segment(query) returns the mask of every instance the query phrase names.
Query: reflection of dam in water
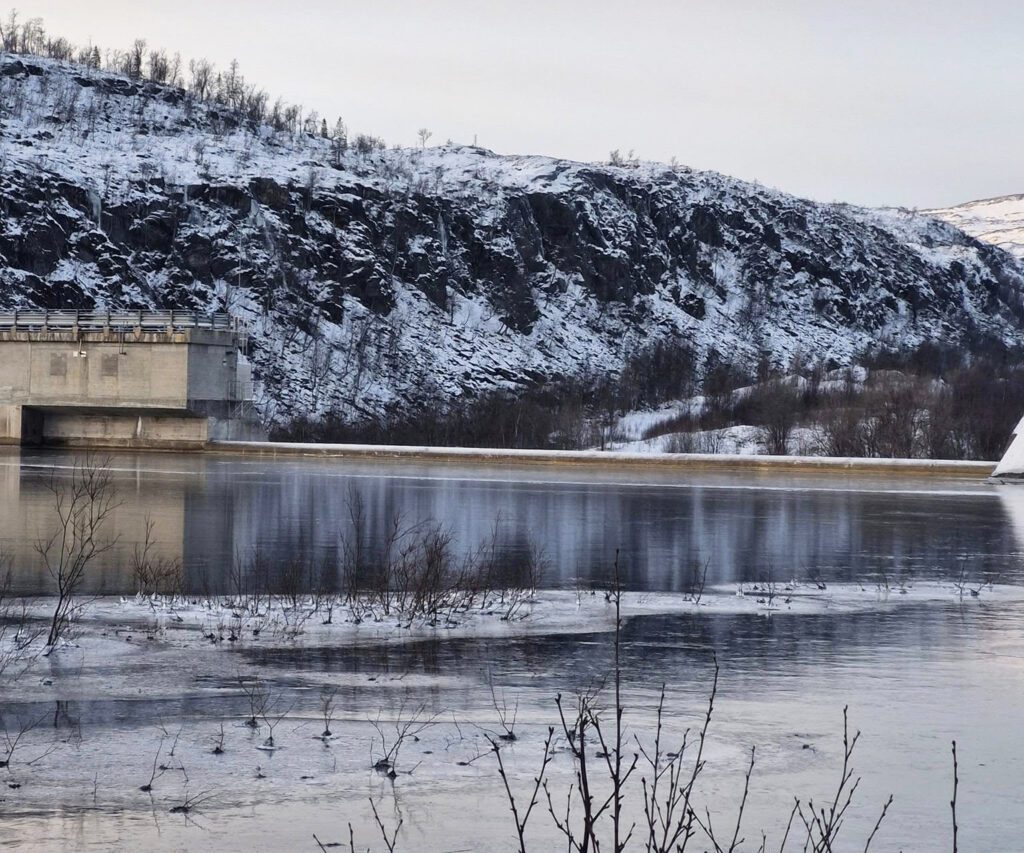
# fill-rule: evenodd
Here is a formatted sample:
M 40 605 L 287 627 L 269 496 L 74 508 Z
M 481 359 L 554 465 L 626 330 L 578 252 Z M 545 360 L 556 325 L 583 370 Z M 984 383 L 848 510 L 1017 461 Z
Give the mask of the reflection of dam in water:
M 1020 551 L 1024 533 L 1024 492 L 959 481 L 846 478 L 838 476 L 717 473 L 646 473 L 585 470 L 350 462 L 338 460 L 263 460 L 212 454 L 120 454 L 112 458 L 120 502 L 111 529 L 120 538 L 94 574 L 96 592 L 132 592 L 130 558 L 150 514 L 161 556 L 181 558 L 191 589 L 226 589 L 230 565 L 256 551 L 273 567 L 298 554 L 332 561 L 351 532 L 349 500 L 357 494 L 364 508 L 362 538 L 378 545 L 396 513 L 407 522 L 435 519 L 452 532 L 458 549 L 471 550 L 489 537 L 497 522 L 499 551 L 511 562 L 522 556 L 531 541 L 541 547 L 548 562 L 547 586 L 607 578 L 617 548 L 626 582 L 635 589 L 683 589 L 695 565 L 708 562 L 708 583 L 793 577 L 847 580 L 884 572 L 887 576 L 956 577 L 965 558 L 972 574 L 999 573 L 1006 579 L 1024 574 Z M 71 454 L 13 451 L 0 456 L 0 541 L 13 557 L 19 586 L 28 592 L 47 589 L 32 543 L 47 529 L 51 497 L 45 487 L 48 477 L 66 475 Z
M 117 502 L 103 536 L 104 543 L 112 541 L 112 547 L 88 569 L 90 591 L 113 592 L 133 592 L 131 565 L 133 550 L 144 541 L 147 518 L 152 520 L 155 545 L 151 552 L 154 558 L 181 559 L 184 553 L 186 492 L 178 488 L 167 489 L 159 478 L 154 478 L 131 458 L 112 459 L 115 470 Z M 36 550 L 37 544 L 55 532 L 54 495 L 49 487 L 52 480 L 57 487 L 69 479 L 75 456 L 68 454 L 39 455 L 10 449 L 0 455 L 0 550 L 10 560 L 16 591 L 34 594 L 49 591 L 49 579 L 43 562 Z

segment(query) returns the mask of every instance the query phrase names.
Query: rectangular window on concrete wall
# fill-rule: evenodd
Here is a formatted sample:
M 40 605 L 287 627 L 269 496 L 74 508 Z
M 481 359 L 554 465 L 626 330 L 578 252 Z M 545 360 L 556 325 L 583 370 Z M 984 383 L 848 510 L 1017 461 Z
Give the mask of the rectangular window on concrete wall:
M 101 359 L 101 374 L 103 378 L 117 378 L 119 370 L 119 355 L 115 354 L 104 354 Z
M 67 355 L 64 353 L 51 353 L 50 360 L 50 376 L 57 377 L 66 377 L 67 371 Z

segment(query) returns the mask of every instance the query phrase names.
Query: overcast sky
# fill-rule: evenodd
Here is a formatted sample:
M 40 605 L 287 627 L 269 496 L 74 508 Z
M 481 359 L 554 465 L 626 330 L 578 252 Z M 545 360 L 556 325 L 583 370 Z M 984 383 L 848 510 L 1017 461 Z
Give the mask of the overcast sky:
M 137 36 L 187 57 L 204 56 L 222 65 L 237 57 L 247 78 L 275 94 L 346 121 L 351 131 L 379 134 L 391 144 L 415 145 L 418 127 L 433 130 L 433 141 L 473 141 L 502 153 L 539 153 L 584 160 L 603 160 L 614 147 L 650 160 L 670 160 L 762 182 L 818 200 L 929 207 L 1024 191 L 1024 2 L 1017 0 L 597 0 L 183 0 L 154 3 L 124 0 L 29 0 L 15 4 L 23 17 L 42 16 L 49 30 L 77 41 L 124 48 Z

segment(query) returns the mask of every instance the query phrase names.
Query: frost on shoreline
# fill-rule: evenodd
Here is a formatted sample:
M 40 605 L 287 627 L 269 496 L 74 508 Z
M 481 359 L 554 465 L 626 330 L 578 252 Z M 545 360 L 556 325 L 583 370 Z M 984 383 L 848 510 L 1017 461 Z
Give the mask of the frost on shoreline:
M 539 590 L 529 594 L 517 618 L 504 620 L 498 607 L 467 611 L 443 626 L 382 616 L 378 621 L 357 605 L 358 624 L 346 604 L 334 610 L 330 625 L 312 597 L 299 596 L 294 605 L 274 595 L 247 617 L 232 597 L 100 597 L 87 602 L 68 639 L 4 695 L 10 709 L 28 708 L 45 723 L 29 731 L 4 796 L 11 826 L 22 830 L 46 819 L 56 802 L 66 814 L 104 814 L 120 834 L 122 815 L 134 822 L 133 838 L 141 837 L 142 817 L 167 812 L 180 815 L 195 798 L 211 797 L 207 809 L 218 849 L 252 849 L 252 825 L 280 833 L 280 809 L 299 810 L 322 833 L 342 838 L 344 826 L 331 824 L 333 814 L 358 814 L 359 804 L 390 790 L 393 781 L 377 767 L 390 733 L 410 720 L 438 721 L 409 752 L 400 769 L 402 795 L 412 804 L 429 797 L 429 806 L 409 807 L 428 823 L 438 809 L 484 796 L 490 815 L 503 807 L 490 763 L 488 734 L 494 728 L 487 688 L 475 657 L 451 668 L 411 665 L 392 649 L 349 657 L 317 652 L 453 637 L 493 637 L 502 648 L 513 637 L 603 633 L 593 645 L 608 649 L 614 629 L 614 608 L 602 590 Z M 624 618 L 678 614 L 696 620 L 732 615 L 778 619 L 895 611 L 902 607 L 954 609 L 1024 601 L 1024 587 L 929 580 L 894 586 L 881 580 L 862 584 L 774 583 L 710 586 L 688 592 L 623 593 Z M 746 755 L 739 742 L 754 734 L 765 744 L 767 785 L 790 786 L 794 765 L 821 778 L 834 764 L 834 753 L 814 748 L 822 730 L 794 720 L 773 733 L 750 729 L 745 707 L 734 720 L 723 719 L 723 735 L 709 746 L 715 763 L 710 790 L 742 770 Z M 503 753 L 515 787 L 524 786 L 536 771 L 535 753 L 553 712 L 550 684 L 521 672 L 503 674 L 498 693 L 522 711 L 517 741 Z M 50 728 L 54 708 L 69 705 L 102 710 L 86 720 L 81 738 Z M 629 690 L 631 720 L 642 734 L 651 731 L 654 695 L 648 686 Z M 563 750 L 550 769 L 552 784 L 566 790 L 575 777 L 571 757 Z M 682 727 L 699 712 L 701 701 L 680 693 L 670 727 Z M 338 692 L 340 712 L 325 725 L 317 708 L 325 689 Z M 774 799 L 753 807 L 749 820 L 771 822 Z M 601 670 L 607 659 L 588 648 L 578 654 Z M 30 602 L 31 619 L 45 618 L 48 600 Z M 54 737 L 65 738 L 51 757 L 26 765 L 53 746 Z M 373 824 L 356 822 L 356 835 L 372 836 Z M 435 845 L 418 847 L 415 832 L 404 849 L 443 849 Z M 146 849 L 176 849 L 158 838 Z M 439 708 L 452 709 L 452 721 L 439 719 Z M 561 668 L 546 679 L 572 678 Z M 244 624 L 231 642 L 232 621 Z M 193 846 L 210 845 L 207 836 L 198 836 Z
M 604 590 L 540 590 L 524 598 L 510 616 L 507 607 L 499 604 L 434 615 L 410 617 L 396 612 L 385 615 L 365 600 L 352 604 L 335 603 L 329 611 L 311 596 L 292 603 L 274 598 L 253 609 L 228 596 L 218 597 L 165 596 L 97 597 L 85 605 L 75 626 L 73 643 L 90 636 L 122 629 L 136 630 L 141 639 L 166 641 L 175 644 L 237 644 L 368 645 L 453 637 L 507 637 L 604 632 L 614 630 L 614 614 Z M 720 585 L 690 592 L 623 592 L 622 613 L 625 618 L 677 614 L 709 615 L 814 616 L 834 612 L 871 612 L 902 606 L 1024 602 L 1024 588 L 1006 584 L 929 581 L 903 584 L 872 580 L 864 583 L 768 582 Z M 37 598 L 27 605 L 28 616 L 41 619 L 46 616 L 48 602 Z

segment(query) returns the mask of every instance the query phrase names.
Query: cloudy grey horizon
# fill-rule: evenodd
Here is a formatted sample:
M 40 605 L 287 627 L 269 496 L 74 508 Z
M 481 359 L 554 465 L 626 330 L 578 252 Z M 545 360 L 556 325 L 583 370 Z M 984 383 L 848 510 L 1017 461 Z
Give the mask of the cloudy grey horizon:
M 756 0 L 609 3 L 605 0 L 495 2 L 390 0 L 283 3 L 266 0 L 180 0 L 172 4 L 141 4 L 118 0 L 29 0 L 15 4 L 22 18 L 40 16 L 51 33 L 109 48 L 126 48 L 137 36 L 186 58 L 205 57 L 224 67 L 235 57 L 250 82 L 329 118 L 342 117 L 352 131 L 381 135 L 389 144 L 416 145 L 419 127 L 432 130 L 431 142 L 474 142 L 503 154 L 538 154 L 587 161 L 605 161 L 612 149 L 732 175 L 818 200 L 928 208 L 1024 191 L 1024 94 L 1020 71 L 1019 36 L 1024 30 L 1024 5 L 995 0 L 966 7 L 951 0 L 900 3 L 792 0 L 770 5 Z

